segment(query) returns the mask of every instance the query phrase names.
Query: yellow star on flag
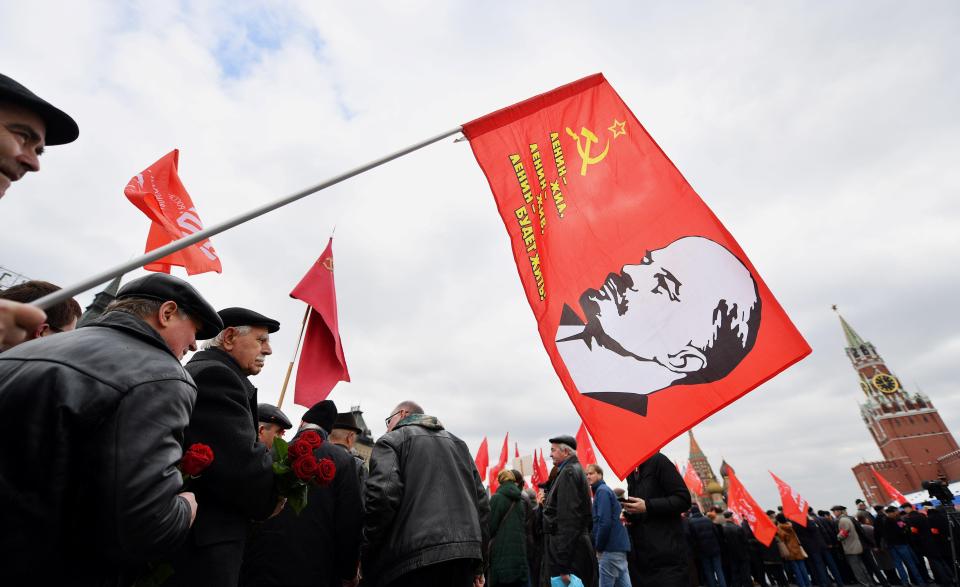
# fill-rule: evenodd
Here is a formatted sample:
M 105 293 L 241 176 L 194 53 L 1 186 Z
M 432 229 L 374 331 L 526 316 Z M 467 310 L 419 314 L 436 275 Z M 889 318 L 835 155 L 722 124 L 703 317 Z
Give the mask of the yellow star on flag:
M 613 139 L 626 134 L 625 126 L 626 122 L 620 122 L 614 119 L 612 126 L 607 128 L 613 133 Z

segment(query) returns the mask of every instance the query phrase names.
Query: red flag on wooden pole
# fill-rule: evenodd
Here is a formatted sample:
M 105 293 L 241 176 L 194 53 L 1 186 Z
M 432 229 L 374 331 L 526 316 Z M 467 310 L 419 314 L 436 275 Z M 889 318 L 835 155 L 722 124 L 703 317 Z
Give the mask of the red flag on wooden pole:
M 577 445 L 577 454 L 581 465 L 585 466 L 589 464 L 596 464 L 597 461 L 594 452 L 592 444 L 589 437 L 584 423 L 582 421 L 575 438 Z
M 295 402 L 300 405 L 311 406 L 327 397 L 338 381 L 350 381 L 339 332 L 334 274 L 334 266 L 331 237 L 325 250 L 290 294 L 294 298 L 299 299 L 309 304 L 311 308 L 296 377 Z
M 541 339 L 564 388 L 612 470 L 622 478 L 670 440 L 810 353 L 810 349 L 736 241 L 691 187 L 600 73 L 465 124 L 463 130 L 489 183 L 508 234 L 525 294 L 536 318 Z
M 184 236 L 189 236 L 202 230 L 203 226 L 196 208 L 178 175 L 178 150 L 175 149 L 132 178 L 124 189 L 125 196 L 152 220 L 148 235 L 145 252 L 150 252 Z M 169 273 L 171 266 L 182 266 L 191 275 L 212 271 L 222 272 L 221 262 L 209 238 L 144 266 L 145 270 Z
M 786 483 L 771 472 L 768 471 L 775 481 L 781 498 L 784 516 L 806 528 L 808 520 L 807 515 L 809 504 Z
M 486 476 L 486 472 L 489 465 L 489 457 L 488 442 L 486 437 L 484 437 L 482 442 L 479 447 L 475 459 L 475 463 L 481 479 L 482 479 Z
M 769 546 L 777 532 L 777 528 L 767 516 L 765 512 L 748 492 L 732 471 L 728 477 L 728 508 L 748 522 L 750 528 L 757 540 L 766 546 Z
M 890 500 L 895 501 L 902 505 L 909 503 L 909 500 L 901 493 L 882 475 L 875 469 L 871 469 L 880 486 L 888 496 Z

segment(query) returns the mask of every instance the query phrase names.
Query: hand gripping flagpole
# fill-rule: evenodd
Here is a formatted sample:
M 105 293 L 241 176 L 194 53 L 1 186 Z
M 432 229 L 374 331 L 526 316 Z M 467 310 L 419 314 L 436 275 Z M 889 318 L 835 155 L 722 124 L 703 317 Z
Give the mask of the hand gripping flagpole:
M 108 281 L 115 277 L 159 259 L 279 208 L 408 154 L 460 132 L 463 128 L 459 126 L 384 156 L 380 158 L 340 174 L 320 183 L 249 211 L 229 220 L 176 240 L 164 246 L 149 252 L 133 260 L 99 273 L 71 286 L 56 291 L 31 302 L 35 306 L 45 310 L 76 295 Z

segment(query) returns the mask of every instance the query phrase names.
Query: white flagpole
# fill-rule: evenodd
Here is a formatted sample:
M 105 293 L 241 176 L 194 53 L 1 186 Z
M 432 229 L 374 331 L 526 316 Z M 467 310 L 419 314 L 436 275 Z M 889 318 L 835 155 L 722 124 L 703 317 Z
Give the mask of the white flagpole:
M 31 304 L 42 309 L 48 308 L 131 270 L 140 267 L 248 221 L 379 166 L 460 132 L 463 128 L 459 126 L 394 152 L 355 168 L 315 185 L 244 213 L 236 217 L 181 238 L 132 260 L 97 274 L 71 286 L 61 289 L 36 300 Z

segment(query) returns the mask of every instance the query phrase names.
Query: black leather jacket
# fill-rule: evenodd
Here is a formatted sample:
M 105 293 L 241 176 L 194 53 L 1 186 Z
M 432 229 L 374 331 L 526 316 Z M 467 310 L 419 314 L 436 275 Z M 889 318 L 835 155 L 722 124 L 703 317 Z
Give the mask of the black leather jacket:
M 362 552 L 363 574 L 375 585 L 382 585 L 418 568 L 454 559 L 475 559 L 478 563 L 478 571 L 486 549 L 489 512 L 489 501 L 471 455 L 464 442 L 444 429 L 436 418 L 420 414 L 409 416 L 400 422 L 395 429 L 378 439 L 372 451 L 369 476 L 365 490 L 364 541 Z
M 30 341 L 0 355 L 0 427 L 8 444 L 0 454 L 0 576 L 5 584 L 114 584 L 137 570 L 138 564 L 171 555 L 187 535 L 190 518 L 189 504 L 176 496 L 183 483 L 176 467 L 181 457 L 181 441 L 197 394 L 192 380 L 161 338 L 147 323 L 129 314 L 113 311 L 91 325 L 73 331 Z

